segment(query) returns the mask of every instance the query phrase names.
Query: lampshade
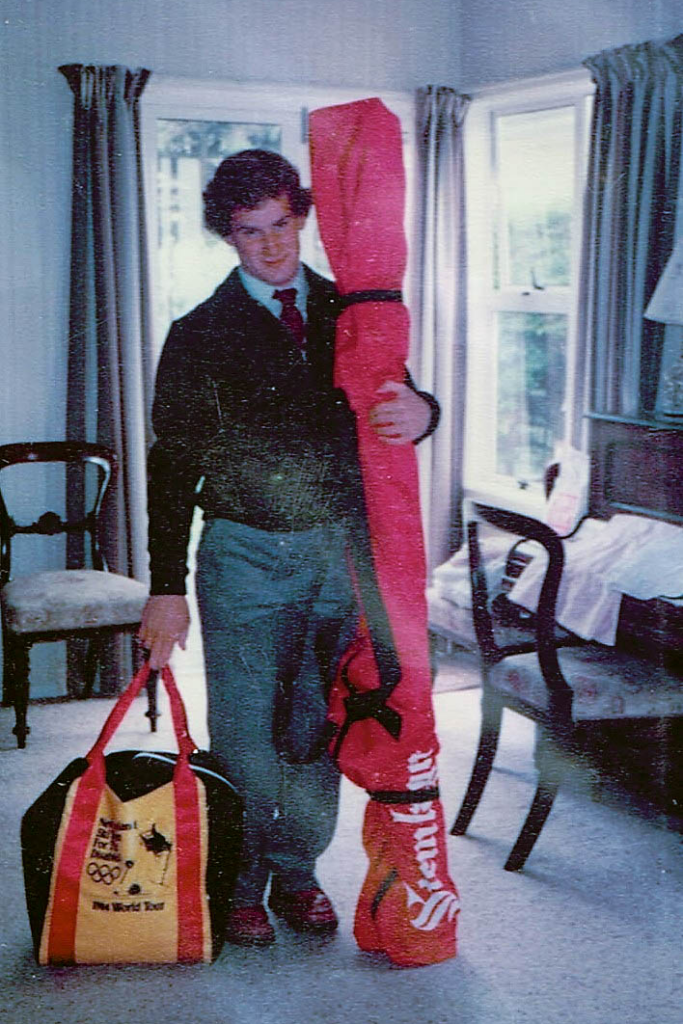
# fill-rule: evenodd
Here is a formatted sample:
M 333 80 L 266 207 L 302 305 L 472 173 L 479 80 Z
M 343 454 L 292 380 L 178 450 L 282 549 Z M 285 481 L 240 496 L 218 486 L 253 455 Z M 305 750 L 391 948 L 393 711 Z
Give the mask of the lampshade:
M 678 324 L 683 324 L 683 235 L 676 242 L 676 243 L 644 314 L 648 319 L 665 323 Z

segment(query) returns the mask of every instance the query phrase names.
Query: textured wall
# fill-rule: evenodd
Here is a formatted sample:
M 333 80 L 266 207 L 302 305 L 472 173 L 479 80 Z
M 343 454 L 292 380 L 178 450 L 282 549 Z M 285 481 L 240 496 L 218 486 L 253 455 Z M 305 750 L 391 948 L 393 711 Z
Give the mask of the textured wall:
M 470 5 L 463 1 L 461 80 L 462 88 L 574 68 L 586 57 L 602 50 L 650 39 L 671 37 L 683 31 L 683 3 L 679 0 L 528 0 L 477 0 Z

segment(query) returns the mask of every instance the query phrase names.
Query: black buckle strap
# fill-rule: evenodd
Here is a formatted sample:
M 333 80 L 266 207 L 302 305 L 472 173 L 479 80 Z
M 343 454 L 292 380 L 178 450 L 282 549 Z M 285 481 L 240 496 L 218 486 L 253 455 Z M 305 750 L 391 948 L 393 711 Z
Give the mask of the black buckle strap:
M 411 791 L 368 791 L 369 797 L 379 803 L 398 805 L 402 805 L 422 803 L 440 799 L 440 792 L 438 786 L 424 789 Z
M 355 304 L 367 302 L 404 302 L 401 290 L 381 289 L 369 289 L 351 292 L 345 295 L 341 296 L 341 304 L 344 309 Z
M 344 699 L 347 717 L 350 724 L 372 717 L 376 719 L 394 739 L 399 739 L 401 728 L 401 715 L 393 709 L 387 706 L 386 702 L 391 693 L 384 686 L 373 690 L 361 692 L 354 692 Z
M 331 753 L 332 759 L 336 761 L 339 756 L 341 746 L 352 724 L 370 718 L 375 718 L 394 740 L 399 740 L 403 718 L 398 711 L 387 706 L 386 702 L 389 698 L 398 679 L 390 685 L 386 685 L 367 691 L 358 691 L 348 679 L 348 664 L 342 670 L 342 677 L 350 695 L 345 697 L 343 702 L 346 710 L 346 717 L 337 734 L 334 747 Z
M 375 718 L 385 729 L 393 739 L 398 740 L 400 735 L 402 720 L 399 713 L 385 704 L 390 694 L 384 687 L 361 693 L 356 690 L 344 699 L 346 717 L 336 737 L 334 748 L 331 753 L 332 759 L 337 761 L 342 744 L 346 737 L 352 724 L 370 718 Z

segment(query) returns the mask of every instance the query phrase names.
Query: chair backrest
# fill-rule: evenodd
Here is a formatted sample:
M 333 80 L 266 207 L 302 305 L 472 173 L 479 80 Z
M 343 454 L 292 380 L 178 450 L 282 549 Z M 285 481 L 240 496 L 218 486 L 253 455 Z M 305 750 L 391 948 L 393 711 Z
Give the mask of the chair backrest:
M 493 664 L 512 654 L 536 650 L 542 672 L 552 698 L 558 701 L 571 701 L 571 690 L 563 676 L 558 662 L 555 615 L 556 602 L 564 564 L 564 553 L 561 540 L 550 527 L 539 521 L 520 514 L 475 504 L 474 509 L 478 518 L 514 535 L 519 535 L 543 545 L 548 556 L 548 560 L 535 618 L 535 642 L 531 645 L 524 643 L 501 647 L 496 644 L 489 609 L 489 595 L 477 537 L 477 522 L 475 518 L 468 523 L 469 556 L 472 585 L 474 629 L 484 662 Z
M 60 441 L 56 442 L 31 442 L 0 445 L 0 588 L 9 581 L 11 573 L 12 538 L 19 534 L 32 534 L 50 536 L 61 534 L 89 536 L 92 565 L 97 569 L 107 568 L 98 538 L 98 521 L 105 495 L 116 475 L 117 461 L 115 453 L 106 446 L 82 442 Z M 77 516 L 67 512 L 65 519 L 53 511 L 45 511 L 35 521 L 25 524 L 18 523 L 8 510 L 8 504 L 2 488 L 2 471 L 14 466 L 36 463 L 62 463 L 66 468 L 67 508 L 78 508 Z M 90 501 L 86 504 L 86 491 L 82 472 L 89 463 L 97 468 L 97 483 Z

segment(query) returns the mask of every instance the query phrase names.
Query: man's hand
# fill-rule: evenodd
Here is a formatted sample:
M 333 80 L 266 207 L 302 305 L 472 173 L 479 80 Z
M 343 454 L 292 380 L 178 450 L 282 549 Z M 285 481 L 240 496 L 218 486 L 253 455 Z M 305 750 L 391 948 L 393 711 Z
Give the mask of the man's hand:
M 389 400 L 378 403 L 370 410 L 369 417 L 370 423 L 381 440 L 390 444 L 405 444 L 415 441 L 425 433 L 429 426 L 431 418 L 431 408 L 428 402 L 406 384 L 389 380 L 378 389 L 378 393 L 394 394 Z
M 188 604 L 185 596 L 169 594 L 149 597 L 143 611 L 138 637 L 141 642 L 149 651 L 149 664 L 152 669 L 159 670 L 167 664 L 176 643 L 184 650 L 185 649 L 190 620 Z

